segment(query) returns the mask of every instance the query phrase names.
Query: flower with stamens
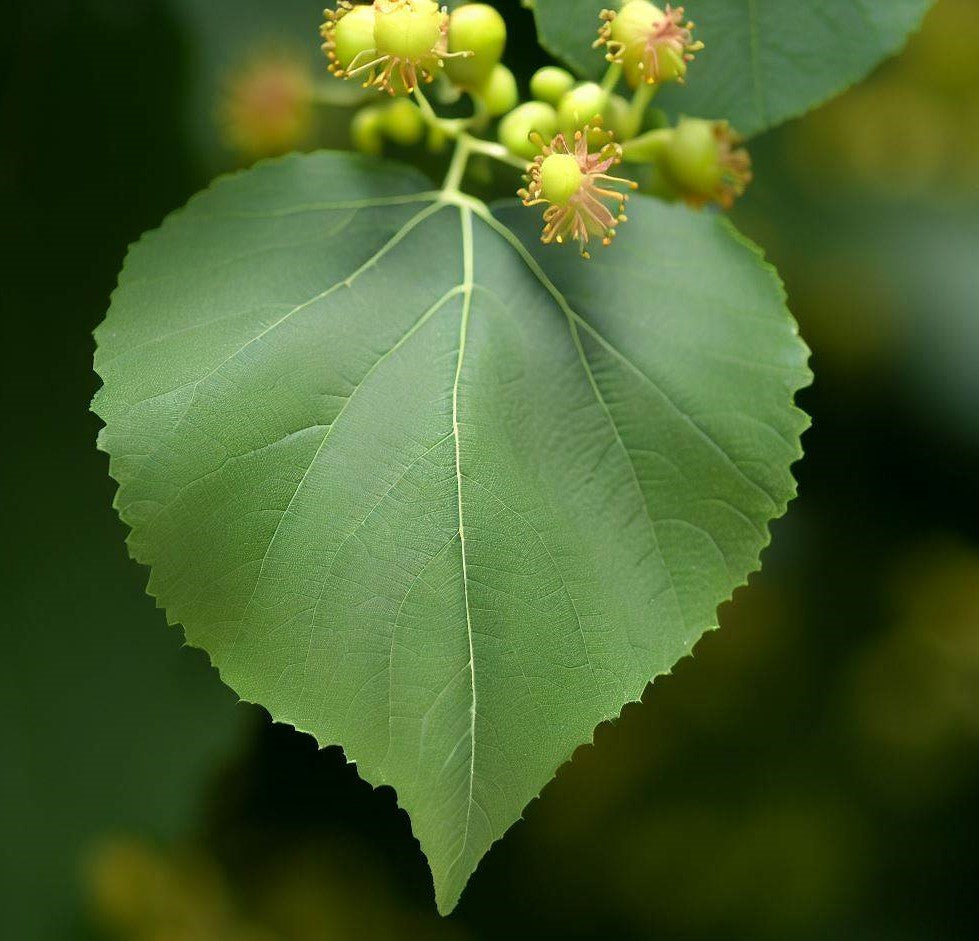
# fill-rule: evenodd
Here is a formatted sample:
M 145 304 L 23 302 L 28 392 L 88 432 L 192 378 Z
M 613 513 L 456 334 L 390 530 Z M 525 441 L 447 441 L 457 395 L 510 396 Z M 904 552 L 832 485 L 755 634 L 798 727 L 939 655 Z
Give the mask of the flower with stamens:
M 569 240 L 577 240 L 582 257 L 589 258 L 588 246 L 591 237 L 599 237 L 604 245 L 610 245 L 615 235 L 617 225 L 627 220 L 624 212 L 628 196 L 614 187 L 637 188 L 633 181 L 609 175 L 608 171 L 621 162 L 621 148 L 613 142 L 611 134 L 592 127 L 586 127 L 576 132 L 570 142 L 564 133 L 558 133 L 549 144 L 535 134 L 535 140 L 540 150 L 526 177 L 528 186 L 518 192 L 525 206 L 546 205 L 542 242 L 562 244 Z M 589 145 L 589 140 L 594 142 L 596 129 L 602 134 L 602 139 L 593 150 Z M 609 208 L 605 201 L 614 201 L 616 212 Z
M 602 24 L 595 47 L 605 46 L 607 60 L 623 65 L 627 81 L 633 87 L 638 87 L 641 83 L 660 84 L 672 81 L 683 82 L 688 64 L 704 46 L 692 37 L 693 23 L 684 20 L 684 8 L 666 5 L 664 10 L 645 0 L 629 0 L 620 11 L 603 10 L 601 14 Z
M 711 202 L 727 209 L 744 193 L 752 178 L 750 154 L 741 144 L 743 139 L 734 132 L 726 121 L 686 118 L 681 120 L 671 134 L 662 154 L 664 167 L 671 180 L 688 203 L 699 207 Z
M 364 86 L 384 90 L 393 95 L 401 92 L 412 93 L 420 82 L 430 82 L 448 58 L 471 56 L 470 51 L 448 52 L 448 33 L 449 17 L 446 9 L 433 0 L 375 0 L 371 7 L 355 6 L 347 0 L 338 0 L 337 10 L 327 10 L 322 32 L 325 40 L 324 47 L 330 60 L 332 73 L 343 78 L 364 77 Z

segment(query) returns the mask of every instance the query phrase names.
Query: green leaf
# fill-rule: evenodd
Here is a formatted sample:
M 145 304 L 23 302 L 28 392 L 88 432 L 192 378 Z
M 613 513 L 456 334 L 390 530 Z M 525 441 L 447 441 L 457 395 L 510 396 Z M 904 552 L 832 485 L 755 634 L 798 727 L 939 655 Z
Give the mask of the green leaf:
M 806 421 L 792 397 L 809 379 L 806 355 L 772 269 L 720 218 L 637 199 L 620 241 L 587 264 L 572 250 L 539 246 L 537 213 L 511 206 L 492 216 L 484 205 L 459 194 L 433 192 L 414 170 L 345 155 L 322 153 L 272 162 L 218 183 L 132 248 L 99 339 L 96 366 L 105 383 L 95 402 L 132 554 L 153 567 L 149 590 L 213 661 L 233 690 L 325 744 L 340 743 L 367 781 L 394 786 L 432 867 L 439 910 L 450 911 L 480 859 L 581 743 L 692 648 L 723 602 L 757 565 L 769 520 L 782 514 L 795 489 L 790 471 Z
M 683 6 L 696 25 L 695 36 L 707 45 L 691 65 L 686 85 L 666 88 L 657 102 L 671 112 L 710 118 L 727 118 L 742 134 L 751 135 L 803 114 L 864 77 L 882 60 L 896 53 L 919 24 L 933 0 L 695 0 Z M 602 8 L 622 5 L 602 0 L 536 0 L 535 11 L 541 45 L 581 74 L 596 78 L 607 66 L 600 51 L 592 50 Z

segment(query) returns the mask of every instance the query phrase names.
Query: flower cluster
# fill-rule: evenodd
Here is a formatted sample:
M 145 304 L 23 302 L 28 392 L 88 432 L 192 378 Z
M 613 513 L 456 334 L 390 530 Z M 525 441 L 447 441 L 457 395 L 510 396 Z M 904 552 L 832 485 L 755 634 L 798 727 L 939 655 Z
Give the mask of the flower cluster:
M 612 140 L 612 135 L 598 128 L 587 126 L 575 132 L 571 143 L 563 132 L 556 135 L 549 144 L 537 135 L 536 141 L 540 152 L 529 169 L 526 188 L 517 191 L 525 206 L 546 205 L 542 241 L 546 244 L 577 240 L 582 257 L 590 257 L 588 247 L 591 237 L 600 237 L 603 245 L 611 245 L 618 224 L 626 221 L 625 208 L 628 195 L 613 187 L 637 188 L 633 181 L 609 175 L 607 171 L 621 162 L 621 149 Z M 611 211 L 604 200 L 614 201 L 616 211 Z M 588 141 L 595 141 L 597 136 L 598 144 L 593 151 Z
M 526 207 L 544 206 L 542 240 L 545 244 L 575 242 L 585 258 L 595 240 L 610 246 L 625 215 L 628 190 L 640 188 L 649 194 L 699 207 L 711 204 L 728 209 L 752 180 L 750 157 L 727 122 L 684 118 L 671 128 L 648 108 L 659 86 L 685 80 L 689 65 L 704 44 L 693 39 L 694 24 L 685 18 L 684 6 L 658 6 L 648 0 L 622 0 L 617 11 L 602 10 L 595 45 L 611 64 L 602 82 L 581 81 L 557 66 L 544 66 L 530 79 L 531 100 L 520 103 L 516 78 L 501 61 L 507 40 L 506 21 L 491 4 L 475 2 L 455 3 L 451 15 L 439 0 L 336 0 L 336 9 L 326 10 L 322 33 L 331 74 L 341 78 L 362 78 L 365 85 L 402 98 L 363 107 L 353 119 L 350 132 L 355 148 L 376 156 L 390 140 L 402 147 L 426 146 L 436 153 L 448 139 L 457 139 L 460 146 L 445 187 L 457 189 L 470 154 L 483 154 L 512 165 L 527 161 L 526 185 L 517 192 Z M 473 117 L 442 117 L 417 86 L 438 77 L 445 87 L 441 102 L 467 95 L 473 103 Z M 638 182 L 609 172 L 625 160 L 634 167 Z M 497 144 L 478 137 L 498 117 Z M 631 100 L 623 95 L 631 87 Z

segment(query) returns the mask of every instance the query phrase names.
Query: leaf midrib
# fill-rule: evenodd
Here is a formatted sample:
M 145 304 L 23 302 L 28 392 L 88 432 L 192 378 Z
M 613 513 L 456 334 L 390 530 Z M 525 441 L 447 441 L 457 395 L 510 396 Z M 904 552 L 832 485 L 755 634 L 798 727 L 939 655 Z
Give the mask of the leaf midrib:
M 475 729 L 476 723 L 476 685 L 473 634 L 469 593 L 462 487 L 461 452 L 461 440 L 459 426 L 459 385 L 463 367 L 474 283 L 474 264 L 472 210 L 465 206 L 458 206 L 462 230 L 464 299 L 460 325 L 459 351 L 452 393 L 452 413 L 458 505 L 459 534 L 467 634 L 469 650 L 469 666 L 471 686 L 470 755 L 467 808 L 462 843 L 456 856 L 449 865 L 448 871 L 452 870 L 462 858 L 468 843 L 474 787 L 476 743 Z

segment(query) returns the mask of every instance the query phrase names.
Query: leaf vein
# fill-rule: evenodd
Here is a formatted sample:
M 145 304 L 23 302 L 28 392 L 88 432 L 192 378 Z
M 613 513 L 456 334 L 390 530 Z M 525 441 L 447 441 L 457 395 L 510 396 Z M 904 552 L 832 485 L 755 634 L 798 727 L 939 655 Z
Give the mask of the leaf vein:
M 474 280 L 474 260 L 472 210 L 466 206 L 459 206 L 462 230 L 464 302 L 461 319 L 458 361 L 452 391 L 452 422 L 455 441 L 455 458 L 458 500 L 459 534 L 466 619 L 472 699 L 470 727 L 470 759 L 466 821 L 460 851 L 448 868 L 452 870 L 463 856 L 468 842 L 473 796 L 476 745 L 475 734 L 477 704 L 473 634 L 469 593 L 462 490 L 461 447 L 459 416 L 459 387 L 463 368 L 469 319 L 471 311 Z

